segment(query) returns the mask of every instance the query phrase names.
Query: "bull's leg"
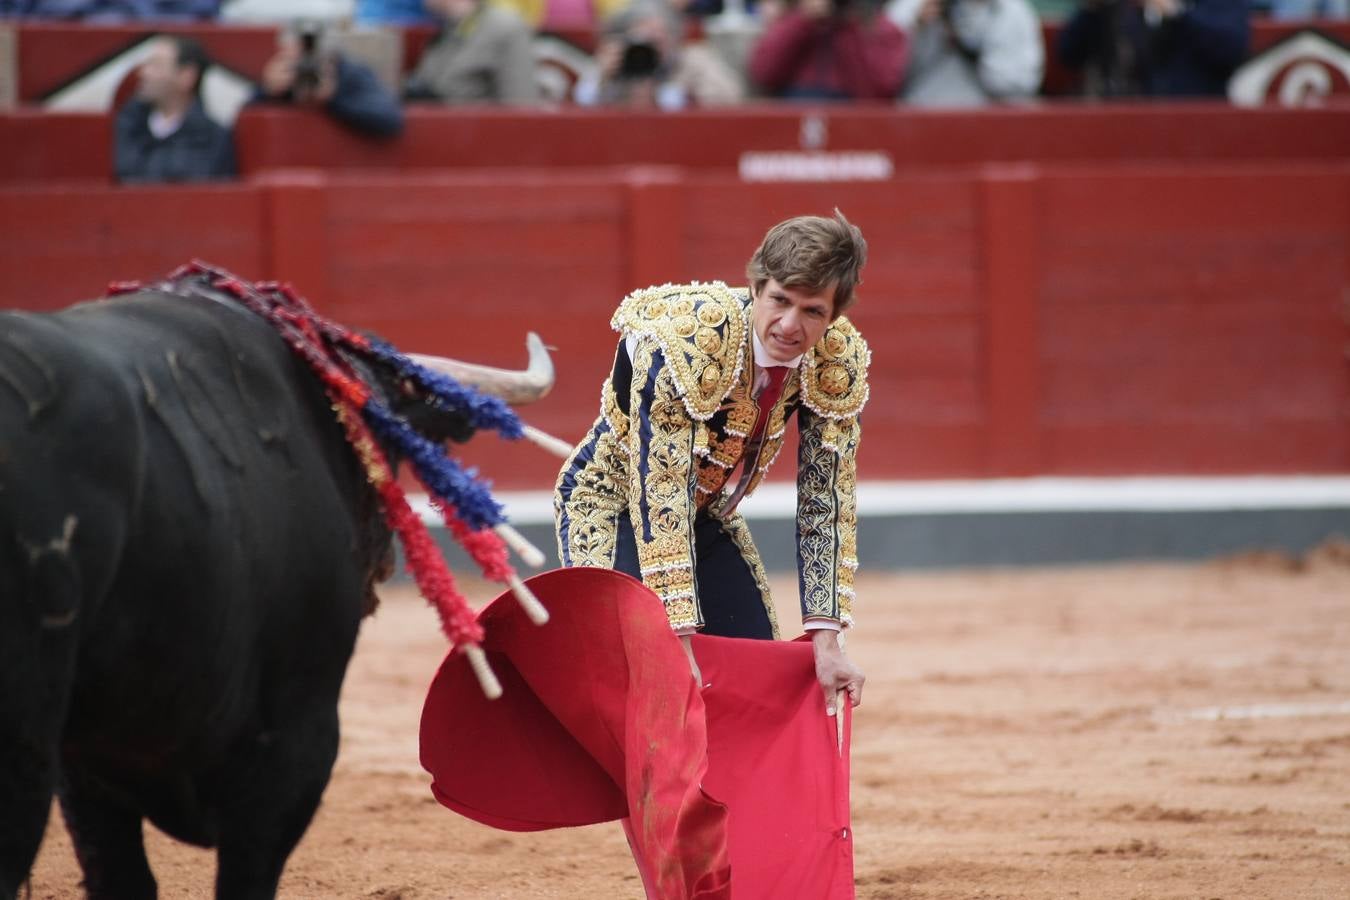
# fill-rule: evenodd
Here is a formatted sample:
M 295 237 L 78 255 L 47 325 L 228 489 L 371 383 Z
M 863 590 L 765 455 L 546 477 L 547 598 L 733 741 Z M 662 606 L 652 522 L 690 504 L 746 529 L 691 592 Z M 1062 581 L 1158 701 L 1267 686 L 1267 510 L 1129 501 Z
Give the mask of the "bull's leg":
M 70 591 L 51 590 L 37 575 L 48 574 L 46 568 L 16 585 L 12 577 L 22 569 L 0 549 L 0 900 L 13 898 L 27 879 L 46 827 L 59 768 L 57 748 L 67 709 L 76 639 L 64 614 L 49 621 L 38 618 L 52 608 L 61 613 L 70 601 Z M 0 528 L 0 545 L 5 536 Z
M 251 753 L 242 762 L 232 800 L 222 811 L 216 890 L 218 900 L 272 900 L 287 859 L 303 835 L 318 806 L 338 752 L 338 728 L 335 695 L 324 709 L 291 721 L 254 743 Z
M 66 769 L 60 789 L 61 806 L 84 876 L 86 890 L 90 900 L 153 900 L 157 895 L 157 885 L 149 866 L 144 847 L 141 814 L 107 792 L 97 781 L 78 770 Z
M 32 735 L 15 733 L 14 725 L 23 724 L 9 721 L 0 713 L 0 811 L 0 878 L 0 900 L 12 900 L 27 877 L 40 845 L 50 810 L 54 778 L 54 750 L 35 745 Z

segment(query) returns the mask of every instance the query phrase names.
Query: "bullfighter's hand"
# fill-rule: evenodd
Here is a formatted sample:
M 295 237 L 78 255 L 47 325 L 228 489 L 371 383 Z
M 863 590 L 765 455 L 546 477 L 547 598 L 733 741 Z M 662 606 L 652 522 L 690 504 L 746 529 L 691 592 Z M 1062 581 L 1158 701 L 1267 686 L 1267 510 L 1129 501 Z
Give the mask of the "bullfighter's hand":
M 849 659 L 840 645 L 838 632 L 827 629 L 819 629 L 811 632 L 817 678 L 824 695 L 827 715 L 835 715 L 836 698 L 840 692 L 847 691 L 850 706 L 855 707 L 860 704 L 865 677 L 862 671 Z

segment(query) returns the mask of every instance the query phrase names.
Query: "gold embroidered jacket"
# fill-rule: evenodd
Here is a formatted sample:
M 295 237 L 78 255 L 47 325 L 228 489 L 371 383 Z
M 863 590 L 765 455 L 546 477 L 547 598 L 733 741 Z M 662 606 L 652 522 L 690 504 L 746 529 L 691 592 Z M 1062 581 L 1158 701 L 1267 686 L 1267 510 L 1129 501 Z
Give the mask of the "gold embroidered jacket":
M 562 469 L 554 497 L 560 555 L 565 565 L 613 566 L 618 516 L 628 515 L 633 525 L 643 581 L 663 599 L 673 628 L 703 625 L 695 575 L 694 518 L 701 511 L 724 516 L 726 529 L 750 563 L 771 612 L 763 568 L 739 513 L 724 514 L 723 506 L 740 476 L 736 471 L 758 411 L 753 396 L 753 350 L 749 291 L 717 283 L 655 286 L 628 296 L 610 321 L 623 338 L 636 337 L 627 397 L 618 397 L 613 376 L 602 388 L 601 414 Z M 868 347 L 851 323 L 840 316 L 787 380 L 769 418 L 745 495 L 751 494 L 781 449 L 787 417 L 797 413 L 800 433 L 797 484 L 798 567 L 803 619 L 826 619 L 851 625 L 856 548 L 856 451 L 860 436 L 859 415 L 867 398 Z

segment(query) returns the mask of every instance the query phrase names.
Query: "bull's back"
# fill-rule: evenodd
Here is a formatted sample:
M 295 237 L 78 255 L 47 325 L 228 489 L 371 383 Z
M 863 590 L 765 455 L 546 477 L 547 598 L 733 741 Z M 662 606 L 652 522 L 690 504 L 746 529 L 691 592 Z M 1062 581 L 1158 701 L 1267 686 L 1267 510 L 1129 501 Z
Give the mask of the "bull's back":
M 3 406 L 5 428 L 29 415 L 16 458 L 36 477 L 0 511 L 5 520 L 30 518 L 20 508 L 41 510 L 36 537 L 51 536 L 74 514 L 78 593 L 70 626 L 80 637 L 65 742 L 81 754 L 157 778 L 168 772 L 199 773 L 228 760 L 235 745 L 269 728 L 269 720 L 320 697 L 334 700 L 358 625 L 360 604 L 359 479 L 320 389 L 265 322 L 210 300 L 152 295 L 79 306 L 55 315 L 11 317 L 5 324 L 10 356 L 31 356 L 30 388 Z M 24 410 L 45 396 L 56 398 L 34 418 Z

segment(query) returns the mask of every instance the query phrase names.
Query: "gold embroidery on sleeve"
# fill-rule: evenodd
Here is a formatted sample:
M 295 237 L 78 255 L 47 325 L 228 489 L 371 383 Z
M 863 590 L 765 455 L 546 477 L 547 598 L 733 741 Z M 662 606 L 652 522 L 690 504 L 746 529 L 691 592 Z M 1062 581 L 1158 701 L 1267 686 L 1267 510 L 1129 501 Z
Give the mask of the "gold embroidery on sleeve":
M 567 547 L 562 546 L 562 535 L 558 534 L 560 558 L 570 558 L 571 565 L 612 568 L 615 560 L 618 518 L 626 508 L 627 457 L 613 427 L 601 428 L 612 420 L 603 415 L 595 424 L 589 434 L 597 436 L 579 445 L 561 470 L 554 497 L 555 521 L 560 521 L 564 512 L 568 520 Z M 573 467 L 575 457 L 583 448 L 594 445 L 592 459 L 575 474 L 573 487 L 566 502 L 561 499 L 561 481 Z
M 856 451 L 860 436 L 860 426 L 856 419 L 839 422 L 803 412 L 798 474 L 798 517 L 799 571 L 802 587 L 802 618 L 829 618 L 851 626 L 853 620 L 854 574 L 857 567 Z M 826 431 L 833 431 L 836 446 L 826 446 Z
M 642 395 L 655 359 L 655 341 L 638 341 L 633 360 L 633 390 L 629 408 L 635 413 L 629 429 L 627 450 L 633 470 L 629 483 L 628 506 L 632 515 L 642 580 L 663 600 L 672 628 L 680 629 L 704 624 L 697 597 L 694 569 L 695 558 L 693 520 L 696 513 L 694 479 L 696 423 L 688 414 L 668 365 L 662 367 L 656 378 L 645 425 L 650 433 L 644 456 L 642 442 L 643 424 L 635 412 L 641 408 Z

